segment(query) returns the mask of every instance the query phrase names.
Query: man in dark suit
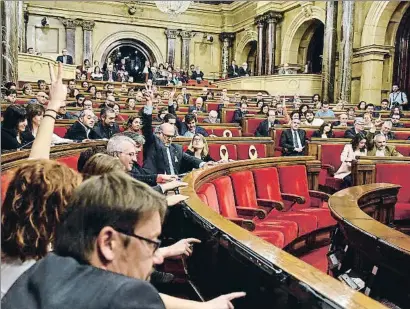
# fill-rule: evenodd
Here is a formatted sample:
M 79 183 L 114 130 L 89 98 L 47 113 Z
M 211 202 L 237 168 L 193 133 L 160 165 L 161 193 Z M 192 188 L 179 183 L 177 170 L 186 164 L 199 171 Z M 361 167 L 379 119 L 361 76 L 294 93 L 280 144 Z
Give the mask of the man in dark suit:
M 62 55 L 57 57 L 56 61 L 61 62 L 64 64 L 73 64 L 73 60 L 72 56 L 68 55 L 68 53 L 67 49 L 63 49 L 62 51 Z
M 114 71 L 113 65 L 112 64 L 107 66 L 107 70 L 104 72 L 103 77 L 103 81 L 106 81 L 113 82 L 117 81 L 117 75 Z
M 248 64 L 245 62 L 243 63 L 241 68 L 239 68 L 239 72 L 238 73 L 240 77 L 245 76 L 250 76 L 251 73 L 249 69 L 248 68 Z
M 242 122 L 242 119 L 248 114 L 247 107 L 247 103 L 241 103 L 241 105 L 239 109 L 234 112 L 233 118 L 232 122 L 235 123 L 239 123 L 241 126 Z
M 199 84 L 203 79 L 204 73 L 201 71 L 199 66 L 197 66 L 195 70 L 195 71 L 192 72 L 191 79 L 196 80 Z
M 385 121 L 382 125 L 380 131 L 376 131 L 376 135 L 380 134 L 384 135 L 385 139 L 388 140 L 392 140 L 396 139 L 394 132 L 391 131 L 392 127 L 392 122 L 390 121 Z
M 184 104 L 188 104 L 187 105 L 191 102 L 190 101 L 191 94 L 187 93 L 187 91 L 186 87 L 183 87 L 181 91 L 181 95 L 182 95 L 184 100 Z
M 199 97 L 195 100 L 195 104 L 194 105 L 189 107 L 188 112 L 191 113 L 195 112 L 198 113 L 206 113 L 206 108 L 203 103 L 204 102 L 202 98 L 203 97 Z
M 197 126 L 197 120 L 195 115 L 190 113 L 185 116 L 185 121 L 182 125 L 180 135 L 181 135 L 185 137 L 192 137 L 196 134 L 200 134 L 204 136 L 204 137 L 208 137 L 209 135 L 205 129 L 199 126 Z
M 206 165 L 206 163 L 196 158 L 185 153 L 180 145 L 172 144 L 172 141 L 175 136 L 175 127 L 169 123 L 162 123 L 158 129 L 156 134 L 153 133 L 152 126 L 152 99 L 147 96 L 147 103 L 144 108 L 143 117 L 144 126 L 142 131 L 146 141 L 143 151 L 144 153 L 144 167 L 150 170 L 155 174 L 160 174 L 177 175 L 185 171 L 189 171 L 194 168 L 198 168 Z
M 306 131 L 299 129 L 300 125 L 300 119 L 293 119 L 291 123 L 291 128 L 283 131 L 281 135 L 280 143 L 280 147 L 282 147 L 282 156 L 303 156 L 306 143 Z
M 228 77 L 231 78 L 238 77 L 239 75 L 239 69 L 237 65 L 236 66 L 236 61 L 234 60 L 233 59 L 231 64 L 228 68 Z
M 349 129 L 345 131 L 344 136 L 344 138 L 353 138 L 357 134 L 363 131 L 364 131 L 364 119 L 361 117 L 356 117 L 354 123 L 354 127 Z
M 266 137 L 270 136 L 270 133 L 273 128 L 274 130 L 274 126 L 279 124 L 279 122 L 276 118 L 276 114 L 275 110 L 271 109 L 269 109 L 267 115 L 267 119 L 266 119 L 260 123 L 255 132 L 255 136 L 260 137 L 264 136 Z
M 101 137 L 95 132 L 93 128 L 95 123 L 95 116 L 92 110 L 83 110 L 80 114 L 77 121 L 69 128 L 64 137 L 65 138 L 73 140 L 82 141 L 88 139 L 100 139 Z
M 115 111 L 111 108 L 103 108 L 100 113 L 100 119 L 97 124 L 95 130 L 96 133 L 102 138 L 110 139 L 113 135 L 120 132 L 119 126 L 118 125 L 115 120 Z

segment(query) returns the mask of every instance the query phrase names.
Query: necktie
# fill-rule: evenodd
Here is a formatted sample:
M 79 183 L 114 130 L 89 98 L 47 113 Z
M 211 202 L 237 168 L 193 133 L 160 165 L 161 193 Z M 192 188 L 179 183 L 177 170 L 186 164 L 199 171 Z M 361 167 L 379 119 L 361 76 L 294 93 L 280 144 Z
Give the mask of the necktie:
M 170 172 L 171 175 L 175 175 L 175 171 L 174 169 L 172 160 L 169 147 L 166 147 L 166 150 L 169 164 Z
M 301 148 L 301 145 L 297 131 L 292 130 L 293 134 L 293 140 L 295 149 L 296 148 Z

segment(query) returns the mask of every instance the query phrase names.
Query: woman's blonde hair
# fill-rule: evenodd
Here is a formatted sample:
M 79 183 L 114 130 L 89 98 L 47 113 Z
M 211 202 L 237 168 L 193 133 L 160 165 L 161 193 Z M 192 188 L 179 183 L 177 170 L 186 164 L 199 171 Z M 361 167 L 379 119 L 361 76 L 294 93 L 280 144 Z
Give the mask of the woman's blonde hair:
M 195 134 L 192 138 L 190 143 L 188 147 L 188 150 L 195 152 L 195 150 L 193 146 L 193 142 L 196 137 L 200 137 L 204 144 L 204 148 L 203 148 L 201 153 L 201 157 L 204 157 L 208 155 L 209 153 L 209 147 L 207 142 L 205 138 L 202 134 Z
M 120 160 L 116 157 L 101 153 L 97 153 L 90 158 L 85 165 L 82 171 L 86 179 L 87 179 L 93 176 L 104 175 L 102 174 L 118 171 L 124 171 L 124 167 Z
M 81 175 L 66 165 L 55 161 L 44 160 L 31 160 L 24 163 L 16 170 L 7 190 L 5 199 L 2 207 L 1 222 L 1 251 L 6 257 L 19 258 L 23 261 L 30 259 L 38 260 L 47 254 L 49 245 L 54 242 L 56 226 L 60 223 L 60 217 L 65 210 L 75 188 L 80 185 L 82 179 Z

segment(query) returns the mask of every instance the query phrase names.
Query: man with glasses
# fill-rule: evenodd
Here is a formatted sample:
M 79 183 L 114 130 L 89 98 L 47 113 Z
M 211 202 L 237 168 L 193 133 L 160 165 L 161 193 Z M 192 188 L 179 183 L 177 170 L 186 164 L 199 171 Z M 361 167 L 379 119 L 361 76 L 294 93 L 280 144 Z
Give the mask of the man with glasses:
M 291 128 L 283 131 L 281 135 L 280 143 L 280 147 L 282 147 L 282 156 L 304 156 L 304 151 L 306 144 L 306 131 L 299 129 L 301 121 L 298 119 L 293 119 L 291 122 Z
M 356 117 L 354 123 L 354 127 L 349 129 L 345 131 L 344 136 L 344 138 L 349 138 L 351 139 L 358 134 L 364 131 L 364 124 L 365 126 L 364 119 L 361 117 Z
M 175 126 L 169 123 L 164 123 L 160 125 L 155 134 L 153 133 L 152 126 L 152 114 L 153 110 L 152 103 L 152 97 L 148 94 L 146 97 L 146 104 L 143 111 L 143 121 L 144 125 L 142 130 L 146 141 L 144 149 L 144 167 L 150 170 L 155 174 L 160 174 L 177 175 L 205 165 L 206 163 L 198 159 L 183 152 L 182 146 L 171 143 L 175 137 Z
M 63 102 L 60 107 L 56 115 L 56 119 L 58 120 L 65 119 L 75 119 L 75 118 L 71 113 L 67 112 L 67 109 L 66 104 L 67 103 Z
M 218 112 L 214 110 L 211 110 L 209 113 L 208 117 L 207 117 L 202 121 L 205 123 L 211 123 L 215 124 L 220 123 L 220 119 L 218 117 Z
M 57 227 L 53 251 L 25 272 L 2 299 L 2 308 L 41 308 L 50 307 L 63 309 L 80 308 L 95 309 L 99 308 L 168 309 L 178 308 L 195 309 L 222 309 L 233 308 L 231 300 L 246 295 L 240 292 L 224 295 L 204 303 L 181 299 L 159 293 L 148 281 L 155 266 L 161 264 L 164 258 L 159 248 L 163 222 L 167 207 L 165 198 L 144 184 L 133 179 L 122 171 L 93 177 L 83 182 L 74 192 L 61 223 Z
M 82 141 L 92 139 L 98 139 L 102 138 L 94 131 L 95 120 L 95 116 L 92 110 L 84 110 L 80 112 L 78 119 L 68 130 L 65 135 L 65 138 L 73 140 Z

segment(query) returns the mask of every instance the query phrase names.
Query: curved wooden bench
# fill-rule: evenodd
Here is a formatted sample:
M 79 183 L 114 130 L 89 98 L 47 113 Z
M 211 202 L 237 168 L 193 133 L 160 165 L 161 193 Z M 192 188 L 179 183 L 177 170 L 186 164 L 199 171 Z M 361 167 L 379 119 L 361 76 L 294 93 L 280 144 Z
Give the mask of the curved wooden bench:
M 397 201 L 397 197 L 400 186 L 391 184 L 379 183 L 349 188 L 338 192 L 329 199 L 329 208 L 337 221 L 341 232 L 339 236 L 335 235 L 332 244 L 332 254 L 339 257 L 339 264 L 334 271 L 337 276 L 344 274 L 349 269 L 364 282 L 363 292 L 371 296 L 386 299 L 402 308 L 408 307 L 410 299 L 410 237 L 388 226 L 391 222 L 393 210 Z
M 190 185 L 186 188 L 182 189 L 181 193 L 190 197 L 186 203 L 188 207 L 184 210 L 187 217 L 194 222 L 192 228 L 202 235 L 206 234 L 216 251 L 220 262 L 222 266 L 218 268 L 218 272 L 214 272 L 204 256 L 198 261 L 194 254 L 192 261 L 199 282 L 204 281 L 215 286 L 225 285 L 241 288 L 245 290 L 252 289 L 247 281 L 257 282 L 259 289 L 274 295 L 277 288 L 284 289 L 290 298 L 294 298 L 302 303 L 308 299 L 314 303 L 324 301 L 332 308 L 385 308 L 384 306 L 360 293 L 356 292 L 332 277 L 328 276 L 297 258 L 254 235 L 234 223 L 229 221 L 202 202 L 196 191 L 203 185 L 219 177 L 238 171 L 274 166 L 303 164 L 312 165 L 319 173 L 320 163 L 311 157 L 287 157 L 285 158 L 272 158 L 242 161 L 227 164 L 204 170 L 197 170 L 187 175 L 184 179 Z M 246 298 L 262 306 L 270 298 L 261 291 L 257 296 L 249 294 Z M 207 276 L 219 276 L 210 282 Z M 236 267 L 236 260 L 240 260 L 241 266 Z M 318 186 L 313 179 L 309 179 L 314 186 Z M 218 273 L 226 271 L 230 276 Z M 207 271 L 201 272 L 201 268 Z M 253 307 L 259 307 L 253 303 Z

